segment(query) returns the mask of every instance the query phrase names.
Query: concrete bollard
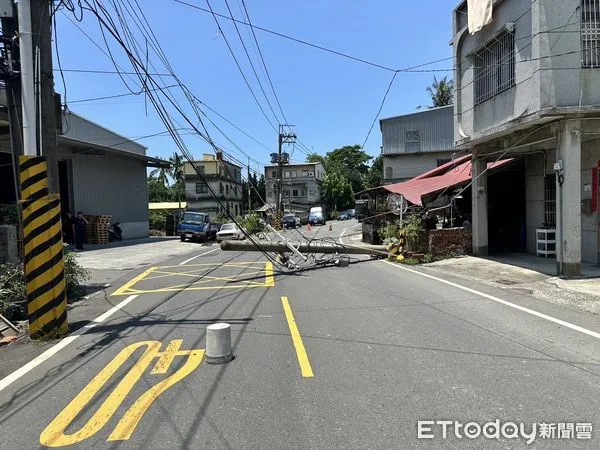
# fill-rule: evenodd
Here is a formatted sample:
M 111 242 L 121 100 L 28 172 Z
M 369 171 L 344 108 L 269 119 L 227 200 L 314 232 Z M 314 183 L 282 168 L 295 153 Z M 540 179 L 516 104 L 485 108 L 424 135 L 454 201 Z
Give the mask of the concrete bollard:
M 216 323 L 207 327 L 206 340 L 206 347 L 205 354 L 206 362 L 212 364 L 218 364 L 230 362 L 233 358 L 231 343 L 231 332 L 230 325 L 226 323 Z

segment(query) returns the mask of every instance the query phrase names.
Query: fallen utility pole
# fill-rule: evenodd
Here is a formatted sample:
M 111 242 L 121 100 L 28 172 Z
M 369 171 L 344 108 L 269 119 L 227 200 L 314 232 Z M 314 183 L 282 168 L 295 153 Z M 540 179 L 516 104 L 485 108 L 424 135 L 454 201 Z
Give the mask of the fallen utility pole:
M 386 246 L 382 245 L 371 245 L 351 246 L 340 244 L 318 244 L 300 243 L 296 248 L 297 251 L 303 253 L 340 254 L 363 254 L 367 255 L 382 254 L 388 255 L 388 250 Z M 251 242 L 235 241 L 228 241 L 226 240 L 221 242 L 221 250 L 228 251 L 263 251 L 277 253 L 281 253 L 290 252 L 290 248 L 284 243 L 278 243 L 274 242 L 262 243 L 258 246 Z

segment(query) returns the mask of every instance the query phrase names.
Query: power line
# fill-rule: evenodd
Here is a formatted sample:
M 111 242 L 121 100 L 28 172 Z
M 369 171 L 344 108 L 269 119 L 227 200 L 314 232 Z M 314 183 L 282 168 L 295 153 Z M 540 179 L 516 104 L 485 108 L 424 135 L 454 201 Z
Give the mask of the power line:
M 209 1 L 207 0 L 207 4 L 209 7 L 214 19 L 218 29 L 222 36 L 234 60 L 236 65 L 246 84 L 251 94 L 258 106 L 260 110 L 272 128 L 277 131 L 277 129 L 268 117 L 259 101 L 251 87 L 236 57 L 234 52 L 221 27 L 217 18 L 218 14 L 214 13 L 211 6 Z
M 366 137 L 361 148 L 362 149 L 364 150 L 364 148 L 367 142 L 373 128 L 381 112 L 395 79 L 398 72 L 395 72 L 392 77 L 389 83 L 378 110 L 372 122 Z
M 129 72 L 114 70 L 115 71 L 108 70 L 104 70 L 82 69 L 62 69 L 62 72 L 81 73 L 105 74 L 130 75 L 137 75 L 137 72 Z M 171 76 L 173 75 L 162 73 L 150 73 L 147 75 L 154 76 Z M 52 69 L 55 71 L 60 71 L 61 69 Z
M 253 63 L 238 27 L 238 26 L 234 19 L 233 23 L 236 31 L 252 70 L 254 74 L 265 99 L 270 110 L 277 121 L 279 120 L 270 102 L 262 84 Z M 228 0 L 225 0 L 225 3 L 228 10 L 233 21 L 234 18 L 233 13 L 229 5 Z
M 289 123 L 284 113 L 280 102 L 276 92 L 271 78 L 268 69 L 256 35 L 244 0 L 241 0 L 249 26 L 261 60 L 263 66 L 270 86 L 279 109 L 281 113 L 285 123 Z
M 228 20 L 232 20 L 236 22 L 273 35 L 321 50 L 330 53 L 365 64 L 392 72 L 396 70 L 370 61 L 347 54 L 334 50 L 293 37 L 271 30 L 239 20 L 230 18 L 230 17 L 216 13 L 211 9 L 209 10 L 196 5 L 191 4 L 181 0 L 172 0 L 176 2 L 198 10 L 211 13 L 217 16 Z
M 82 99 L 72 101 L 68 102 L 72 104 L 77 103 L 91 102 L 108 99 L 119 98 L 135 95 L 139 95 L 142 93 L 133 93 L 130 92 L 126 93 L 112 95 Z M 162 86 L 163 89 L 168 89 L 180 86 L 177 84 L 172 85 Z M 146 89 L 150 91 L 156 91 L 160 89 Z

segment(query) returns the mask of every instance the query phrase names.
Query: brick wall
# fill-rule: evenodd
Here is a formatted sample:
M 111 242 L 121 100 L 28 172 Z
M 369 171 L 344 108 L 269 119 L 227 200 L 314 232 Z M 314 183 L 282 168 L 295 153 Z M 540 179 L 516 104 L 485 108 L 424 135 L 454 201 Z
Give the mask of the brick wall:
M 471 230 L 462 228 L 447 228 L 445 229 L 435 229 L 429 231 L 429 253 L 436 255 L 445 255 L 453 253 L 458 254 L 471 254 L 472 248 L 472 237 Z

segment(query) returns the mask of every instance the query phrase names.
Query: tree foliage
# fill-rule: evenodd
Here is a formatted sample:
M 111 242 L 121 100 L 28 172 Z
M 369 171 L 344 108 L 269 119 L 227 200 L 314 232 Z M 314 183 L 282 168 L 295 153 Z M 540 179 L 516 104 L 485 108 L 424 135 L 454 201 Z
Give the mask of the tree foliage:
M 360 145 L 354 145 L 350 146 L 344 146 L 328 152 L 325 156 L 314 153 L 307 155 L 307 162 L 320 162 L 323 166 L 326 172 L 326 179 L 323 183 L 323 191 L 324 199 L 330 208 L 335 208 L 337 203 L 337 208 L 347 208 L 352 207 L 354 203 L 353 199 L 354 193 L 361 191 L 369 185 L 370 173 L 369 161 L 373 159 L 372 157 L 362 150 Z
M 434 81 L 431 86 L 427 87 L 426 90 L 429 94 L 431 96 L 433 107 L 437 107 L 446 106 L 453 104 L 453 80 L 449 80 L 445 77 L 438 81 L 436 77 L 434 77 Z
M 383 156 L 379 154 L 375 159 L 373 163 L 369 169 L 366 182 L 367 188 L 371 188 L 381 186 L 383 183 L 384 173 Z
M 324 200 L 329 210 L 334 211 L 339 211 L 347 209 L 353 206 L 354 202 L 354 196 L 351 184 L 341 173 L 333 172 L 325 175 L 323 183 Z

